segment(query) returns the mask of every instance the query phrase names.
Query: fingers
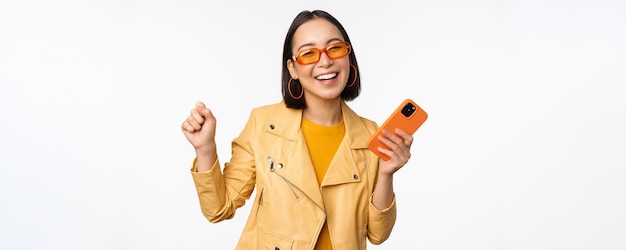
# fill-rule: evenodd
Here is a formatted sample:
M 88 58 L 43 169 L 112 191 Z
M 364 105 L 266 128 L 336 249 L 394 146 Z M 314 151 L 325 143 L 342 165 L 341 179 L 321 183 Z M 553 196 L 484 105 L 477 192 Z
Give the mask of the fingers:
M 193 132 L 196 131 L 201 130 L 202 126 L 205 122 L 208 117 L 212 117 L 211 111 L 201 102 L 196 102 L 195 108 L 191 109 L 190 114 L 181 126 L 183 131 Z
M 199 125 L 203 124 L 205 120 L 205 116 L 203 114 L 204 109 L 195 108 L 193 109 L 192 109 L 190 113 L 190 118 L 189 116 L 188 120 L 197 122 Z
M 213 119 L 213 115 L 210 109 L 206 108 L 206 106 L 201 102 L 197 102 L 196 104 L 196 108 L 195 108 L 198 114 L 204 119 Z
M 201 129 L 204 121 L 204 118 L 198 114 L 196 110 L 192 108 L 191 113 L 191 115 L 187 117 L 187 119 L 183 122 L 182 127 L 183 131 L 193 132 Z
M 395 158 L 399 161 L 405 163 L 407 162 L 411 155 L 410 151 L 410 147 L 413 141 L 413 137 L 408 133 L 404 131 L 400 130 L 396 130 L 396 134 L 392 133 L 388 131 L 384 130 L 383 133 L 384 136 L 379 137 L 379 140 L 384 144 L 390 149 L 385 149 L 383 148 L 378 150 L 388 155 L 391 158 Z
M 390 141 L 397 145 L 403 144 L 404 145 L 410 148 L 411 144 L 412 146 L 413 139 L 412 135 L 402 130 L 398 129 L 396 129 L 395 134 L 390 132 L 386 130 L 383 131 L 383 133 L 387 138 Z
M 186 120 L 182 123 L 181 127 L 183 132 L 193 132 L 197 130 Z
M 404 131 L 400 129 L 396 129 L 395 133 L 402 138 L 404 144 L 410 147 L 412 144 L 413 140 L 413 136 L 405 131 Z

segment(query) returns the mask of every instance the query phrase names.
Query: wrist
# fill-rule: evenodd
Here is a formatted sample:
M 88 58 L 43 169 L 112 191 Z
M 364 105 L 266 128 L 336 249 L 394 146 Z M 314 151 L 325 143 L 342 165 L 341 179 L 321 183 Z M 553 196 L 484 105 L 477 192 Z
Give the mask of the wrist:
M 393 179 L 393 174 L 383 173 L 379 172 L 378 175 L 378 180 L 381 181 L 392 181 Z
M 211 145 L 204 146 L 196 149 L 196 172 L 203 172 L 211 170 L 217 159 L 216 147 L 213 143 L 211 147 Z
M 216 154 L 216 147 L 215 143 L 209 143 L 209 144 L 201 146 L 202 147 L 195 148 L 196 155 L 199 157 L 204 157 L 214 155 Z

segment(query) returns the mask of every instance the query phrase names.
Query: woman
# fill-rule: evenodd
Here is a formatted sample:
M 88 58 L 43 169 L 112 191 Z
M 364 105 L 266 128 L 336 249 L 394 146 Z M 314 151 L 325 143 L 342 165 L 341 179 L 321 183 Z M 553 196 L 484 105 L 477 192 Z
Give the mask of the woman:
M 403 131 L 386 132 L 379 140 L 393 150 L 379 149 L 391 158 L 384 162 L 366 148 L 366 142 L 379 126 L 374 122 L 359 116 L 345 104 L 360 94 L 360 80 L 357 61 L 347 33 L 336 19 L 322 10 L 300 12 L 293 21 L 286 36 L 283 53 L 282 84 L 283 100 L 278 103 L 253 109 L 245 127 L 232 144 L 232 158 L 221 170 L 216 151 L 215 138 L 215 116 L 199 101 L 182 125 L 183 132 L 197 153 L 191 171 L 197 190 L 203 214 L 213 223 L 232 218 L 236 209 L 242 206 L 256 187 L 256 194 L 250 214 L 236 249 L 366 249 L 366 239 L 378 245 L 389 237 L 396 219 L 396 208 L 393 187 L 393 174 L 408 162 L 413 136 Z

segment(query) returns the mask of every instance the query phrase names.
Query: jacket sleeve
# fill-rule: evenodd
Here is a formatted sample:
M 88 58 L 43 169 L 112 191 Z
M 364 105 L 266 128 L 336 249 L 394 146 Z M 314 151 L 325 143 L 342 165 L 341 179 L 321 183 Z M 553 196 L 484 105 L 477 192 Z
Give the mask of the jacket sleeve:
M 256 177 L 254 154 L 252 147 L 251 139 L 255 133 L 255 123 L 252 114 L 245 127 L 237 138 L 232 141 L 232 154 L 231 161 L 226 163 L 222 172 L 220 165 L 219 160 L 215 162 L 213 167 L 210 171 L 204 172 L 195 172 L 196 166 L 195 159 L 193 165 L 191 172 L 198 196 L 202 213 L 210 222 L 214 223 L 233 218 L 235 214 L 236 209 L 244 205 L 246 200 L 249 199 L 254 189 Z
M 369 200 L 367 234 L 370 242 L 375 245 L 379 245 L 388 239 L 395 224 L 397 211 L 396 208 L 396 197 L 394 196 L 391 205 L 387 208 L 380 210 L 375 207 L 372 202 L 372 194 L 370 194 Z M 380 127 L 375 123 L 368 120 L 367 119 L 371 133 L 372 134 Z M 378 167 L 376 167 L 374 172 L 369 175 L 373 176 L 377 176 L 378 171 Z M 370 160 L 378 163 L 378 157 L 375 156 Z
M 370 196 L 369 209 L 369 220 L 367 228 L 368 236 L 369 241 L 374 245 L 378 245 L 382 243 L 389 238 L 395 223 L 396 219 L 396 200 L 394 195 L 392 203 L 389 207 L 383 210 L 379 210 L 372 204 L 371 199 L 372 196 Z

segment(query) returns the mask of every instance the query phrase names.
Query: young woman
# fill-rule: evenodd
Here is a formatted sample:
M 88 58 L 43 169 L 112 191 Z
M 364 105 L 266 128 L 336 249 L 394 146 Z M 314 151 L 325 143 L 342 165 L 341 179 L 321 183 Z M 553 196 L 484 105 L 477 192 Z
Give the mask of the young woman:
M 282 82 L 283 100 L 277 103 L 253 109 L 245 127 L 233 141 L 231 159 L 222 169 L 216 153 L 215 136 L 216 121 L 210 110 L 203 103 L 198 102 L 182 125 L 183 133 L 193 146 L 197 155 L 191 170 L 204 216 L 213 223 L 232 218 L 256 188 L 256 194 L 250 214 L 236 249 L 366 249 L 366 238 L 373 244 L 380 244 L 389 237 L 396 219 L 396 210 L 393 186 L 393 174 L 408 162 L 413 136 L 403 131 L 388 131 L 379 139 L 392 150 L 380 150 L 391 158 L 384 162 L 366 147 L 367 140 L 378 128 L 377 123 L 357 115 L 346 103 L 359 95 L 360 83 L 359 70 L 354 50 L 347 33 L 336 19 L 323 10 L 300 12 L 292 22 L 285 39 L 283 55 Z

